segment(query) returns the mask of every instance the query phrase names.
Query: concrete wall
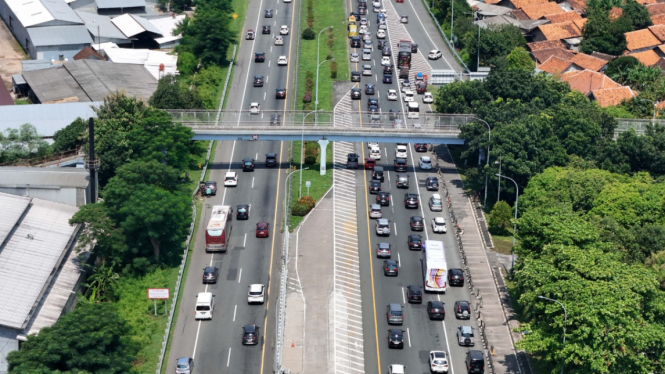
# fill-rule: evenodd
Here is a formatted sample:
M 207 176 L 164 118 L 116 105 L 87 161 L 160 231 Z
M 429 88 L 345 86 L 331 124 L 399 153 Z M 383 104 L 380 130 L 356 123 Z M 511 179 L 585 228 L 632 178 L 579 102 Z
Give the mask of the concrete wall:
M 26 28 L 18 21 L 18 19 L 11 9 L 4 0 L 0 0 L 0 15 L 7 26 L 14 35 L 16 39 L 23 49 L 26 50 L 26 42 L 28 35 Z
M 89 191 L 72 187 L 58 188 L 45 188 L 33 187 L 29 188 L 19 187 L 0 187 L 0 192 L 21 196 L 28 196 L 41 199 L 78 207 L 86 204 L 86 200 L 89 195 Z
M 31 46 L 30 50 L 30 54 L 33 59 L 42 60 L 60 60 L 60 56 L 62 55 L 63 59 L 66 58 L 70 61 L 73 61 L 73 57 L 79 52 L 86 46 L 90 46 L 90 44 L 77 44 L 73 45 L 44 46 L 37 47 Z

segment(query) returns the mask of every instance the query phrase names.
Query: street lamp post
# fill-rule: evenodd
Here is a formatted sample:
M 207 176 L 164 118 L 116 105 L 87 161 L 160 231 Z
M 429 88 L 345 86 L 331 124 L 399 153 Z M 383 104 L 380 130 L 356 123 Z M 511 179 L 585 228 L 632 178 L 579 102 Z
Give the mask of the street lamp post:
M 549 298 L 542 296 L 539 295 L 538 298 L 559 304 L 562 308 L 564 312 L 563 336 L 563 340 L 562 351 L 563 353 L 565 346 L 566 331 L 567 317 L 567 312 L 564 305 L 560 302 L 557 300 Z M 564 368 L 564 359 L 562 358 L 561 370 L 560 373 L 563 374 Z
M 509 177 L 502 175 L 498 174 L 494 174 L 500 178 L 504 178 L 509 180 L 513 182 L 515 184 L 516 190 L 516 196 L 515 207 L 514 212 L 515 210 L 514 217 L 515 221 L 514 222 L 513 239 L 511 253 L 512 258 L 511 261 L 511 270 L 513 266 L 514 268 L 514 249 L 515 243 L 516 227 L 517 213 L 518 205 L 519 189 L 518 185 L 515 180 Z
M 656 106 L 659 104 L 659 101 L 655 101 L 655 102 L 649 99 L 641 98 L 636 98 L 639 100 L 648 101 L 652 103 L 653 105 L 653 113 L 652 122 L 652 126 L 655 126 Z
M 488 141 L 487 150 L 486 161 L 486 165 L 489 165 L 490 152 L 491 132 L 491 128 L 489 124 L 485 121 L 474 117 L 474 119 L 483 123 L 488 127 Z M 483 207 L 487 207 L 486 206 L 488 183 L 488 174 L 486 174 L 485 187 L 485 193 Z
M 328 29 L 333 28 L 333 26 L 330 26 L 325 28 L 321 29 L 317 36 L 317 77 L 315 101 L 315 111 L 317 110 L 318 104 L 318 72 L 320 64 L 319 65 L 320 53 L 320 36 L 322 32 Z M 317 122 L 316 119 L 315 122 Z
M 317 64 L 316 77 L 315 99 L 315 111 L 319 110 L 318 109 L 318 90 L 319 72 L 319 68 L 322 64 L 326 62 L 332 61 L 335 59 L 333 58 L 331 59 L 325 60 Z M 318 124 L 318 115 L 315 115 L 315 124 L 319 125 Z
M 287 205 L 289 196 L 285 196 L 284 216 L 285 234 L 286 235 L 288 235 L 288 229 L 289 229 L 287 225 L 287 214 L 288 210 L 289 210 Z M 302 169 L 293 172 L 288 175 L 285 180 L 285 192 L 288 191 L 288 179 L 296 173 L 300 173 L 301 177 L 302 175 L 302 171 L 307 169 L 308 171 L 309 167 Z
M 301 154 L 300 169 L 303 170 L 304 149 L 304 128 L 305 120 L 307 116 L 313 113 L 316 113 L 316 110 L 306 114 L 303 118 L 301 136 Z M 299 193 L 298 198 L 303 197 L 301 196 L 302 190 L 302 172 L 300 175 L 300 180 Z
M 499 167 L 499 174 L 498 172 L 499 177 L 498 182 L 497 201 L 498 203 L 500 200 L 500 180 L 502 165 L 502 154 L 501 156 L 500 154 L 498 163 Z M 495 164 L 497 163 L 495 160 Z

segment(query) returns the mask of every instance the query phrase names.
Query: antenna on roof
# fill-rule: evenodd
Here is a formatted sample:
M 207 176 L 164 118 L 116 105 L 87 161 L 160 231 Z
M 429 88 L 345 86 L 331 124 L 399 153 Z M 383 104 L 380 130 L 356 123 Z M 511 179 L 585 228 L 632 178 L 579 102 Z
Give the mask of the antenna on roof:
M 34 235 L 32 234 L 27 234 L 27 238 L 32 240 L 33 238 L 34 240 Z

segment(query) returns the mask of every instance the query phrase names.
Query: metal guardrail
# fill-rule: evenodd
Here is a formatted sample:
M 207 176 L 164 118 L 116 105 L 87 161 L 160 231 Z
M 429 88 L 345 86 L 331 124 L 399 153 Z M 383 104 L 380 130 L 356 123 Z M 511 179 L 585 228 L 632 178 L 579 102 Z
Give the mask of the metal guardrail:
M 454 55 L 460 64 L 463 66 L 467 73 L 471 73 L 470 69 L 469 69 L 455 50 L 454 46 L 451 45 L 449 40 L 448 40 L 446 35 L 442 29 L 438 21 L 432 12 L 430 8 L 429 4 L 427 4 L 427 0 L 423 0 L 423 3 L 425 6 L 432 19 L 435 23 L 447 45 L 449 49 Z
M 643 135 L 646 131 L 648 126 L 654 125 L 658 127 L 665 127 L 665 120 L 639 119 L 616 119 L 618 125 L 615 131 L 615 137 L 619 135 L 620 133 L 628 131 L 633 128 L 638 135 Z
M 160 352 L 156 374 L 161 374 L 164 362 L 164 359 L 172 326 L 179 295 L 179 293 L 186 264 L 192 236 L 195 235 L 194 229 L 197 213 L 196 206 L 193 202 L 192 207 L 192 220 L 184 249 L 181 263 L 179 268 L 179 272 L 175 287 L 169 315 Z M 208 147 L 204 165 L 202 167 L 202 172 L 198 183 L 192 194 L 192 198 L 198 193 L 200 184 L 204 181 L 212 150 L 213 142 L 210 143 Z M 229 70 L 226 79 L 222 96 L 220 100 L 219 107 L 217 114 L 221 113 L 224 100 L 236 54 L 237 49 L 237 45 L 234 45 L 233 56 L 229 64 Z

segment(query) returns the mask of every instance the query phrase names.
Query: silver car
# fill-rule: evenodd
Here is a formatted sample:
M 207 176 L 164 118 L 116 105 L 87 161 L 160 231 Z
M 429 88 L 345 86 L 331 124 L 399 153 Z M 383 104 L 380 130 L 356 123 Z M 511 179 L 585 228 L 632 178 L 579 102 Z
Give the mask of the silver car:
M 176 368 L 175 373 L 178 374 L 189 374 L 193 373 L 193 369 L 194 363 L 192 358 L 186 357 L 181 357 L 176 360 Z
M 358 63 L 360 60 L 359 54 L 355 53 L 351 53 L 350 56 L 350 62 L 354 63 Z
M 431 211 L 441 211 L 443 210 L 442 205 L 442 200 L 440 195 L 439 194 L 435 194 L 429 198 L 429 207 Z
M 377 250 L 376 254 L 378 258 L 391 258 L 391 244 L 387 243 L 378 243 L 377 246 Z
M 382 218 L 382 214 L 381 205 L 377 204 L 372 204 L 369 208 L 369 217 L 372 218 L 378 219 Z
M 385 235 L 385 236 L 389 236 L 391 231 L 390 226 L 390 221 L 387 219 L 381 218 L 376 221 L 376 234 L 380 236 Z
M 460 346 L 475 346 L 475 340 L 473 331 L 472 327 L 468 326 L 460 326 L 457 330 L 457 341 Z

